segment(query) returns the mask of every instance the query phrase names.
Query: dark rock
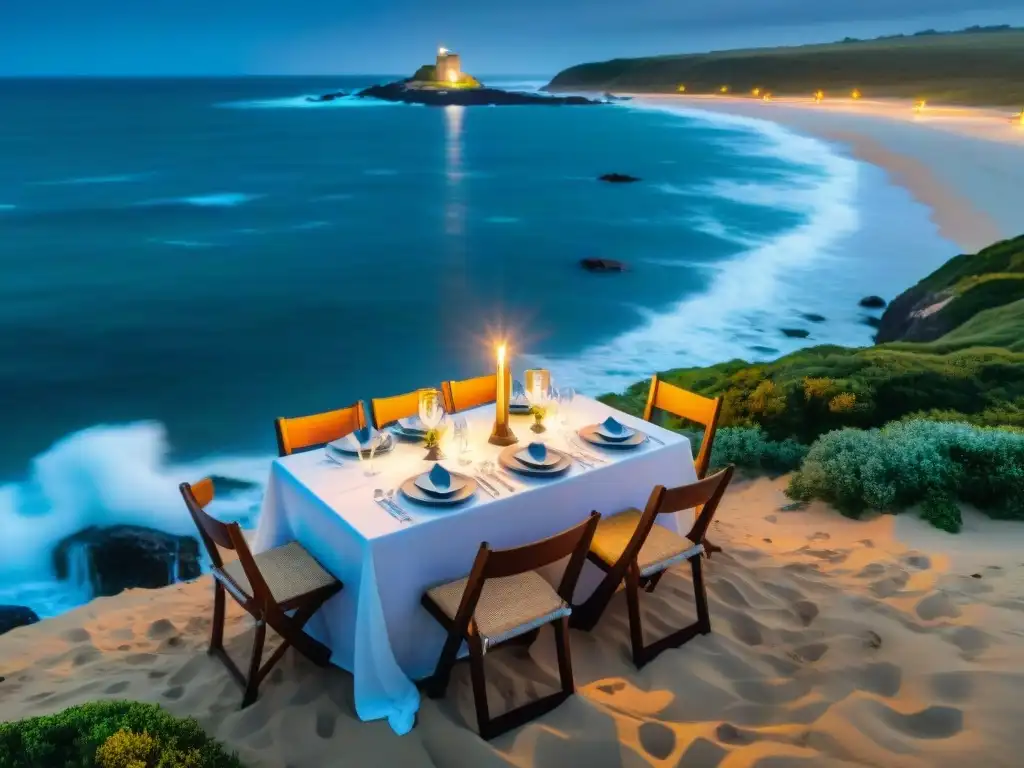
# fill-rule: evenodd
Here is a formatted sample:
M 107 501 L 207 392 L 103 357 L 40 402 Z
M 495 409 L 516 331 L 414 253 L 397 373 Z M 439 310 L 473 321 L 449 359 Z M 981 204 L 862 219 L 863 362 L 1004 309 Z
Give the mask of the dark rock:
M 873 328 L 877 329 L 881 327 L 882 319 L 874 316 L 866 315 L 861 318 L 861 322 Z
M 785 336 L 792 338 L 807 338 L 810 334 L 810 332 L 804 329 L 782 328 L 784 329 L 780 329 Z
M 753 345 L 750 350 L 764 354 L 769 355 L 774 354 L 778 354 L 779 350 L 775 348 L 767 346 L 761 345 Z
M 971 573 L 971 578 L 975 579 L 979 579 L 983 578 L 981 573 L 974 573 L 972 575 Z
M 801 317 L 810 322 L 818 323 L 825 322 L 826 318 L 820 314 L 812 313 L 802 313 Z
M 861 307 L 873 309 L 881 309 L 886 307 L 886 301 L 880 297 L 872 295 L 862 298 L 859 303 Z
M 588 271 L 595 272 L 622 272 L 626 270 L 626 265 L 622 262 L 610 259 L 590 258 L 585 258 L 580 260 L 580 265 Z
M 54 564 L 59 579 L 72 577 L 88 579 L 93 597 L 114 595 L 128 588 L 159 588 L 179 581 L 197 578 L 201 574 L 198 541 L 191 536 L 177 536 L 138 526 L 116 526 L 107 528 L 91 527 L 67 537 L 59 542 L 53 553 Z
M 627 174 L 613 173 L 608 173 L 599 177 L 599 180 L 612 183 L 629 183 L 642 181 L 641 179 Z
M 625 96 L 617 96 L 609 92 L 604 92 L 604 99 L 611 102 L 623 102 L 630 101 L 633 97 Z
M 347 96 L 349 94 L 344 91 L 339 91 L 337 92 L 324 94 L 319 96 L 312 96 L 306 97 L 306 101 L 315 103 L 328 102 Z
M 442 90 L 431 88 L 412 87 L 407 81 L 399 81 L 388 84 L 375 85 L 357 92 L 353 95 L 360 98 L 373 98 L 390 102 L 436 106 L 490 106 L 513 105 L 543 105 L 547 106 L 570 105 L 597 105 L 603 102 L 580 96 L 551 96 L 534 93 L 506 91 L 492 88 L 454 88 L 450 90 Z
M 31 609 L 23 606 L 5 605 L 0 605 L 0 635 L 22 626 L 27 626 L 38 622 L 40 617 Z

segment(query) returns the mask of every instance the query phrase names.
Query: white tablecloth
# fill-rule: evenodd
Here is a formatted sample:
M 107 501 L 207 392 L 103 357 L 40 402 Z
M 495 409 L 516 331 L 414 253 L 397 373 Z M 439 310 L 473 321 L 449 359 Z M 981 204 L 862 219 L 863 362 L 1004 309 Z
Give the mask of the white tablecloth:
M 493 499 L 480 489 L 473 500 L 456 508 L 424 508 L 396 496 L 414 522 L 401 524 L 373 501 L 373 490 L 395 488 L 405 479 L 429 468 L 422 445 L 400 443 L 395 450 L 374 460 L 379 473 L 369 478 L 357 458 L 339 467 L 321 449 L 277 459 L 273 464 L 254 545 L 257 553 L 296 539 L 344 584 L 344 589 L 324 606 L 308 625 L 309 632 L 332 648 L 332 662 L 354 674 L 356 714 L 363 720 L 386 718 L 399 735 L 411 729 L 420 699 L 413 681 L 432 674 L 445 638 L 443 629 L 420 605 L 422 594 L 429 587 L 467 575 L 482 540 L 499 549 L 533 542 L 577 524 L 595 509 L 607 516 L 629 507 L 643 508 L 654 485 L 676 486 L 696 481 L 690 444 L 683 436 L 651 425 L 580 396 L 572 404 L 570 422 L 573 428 L 602 421 L 610 414 L 664 442 L 649 441 L 633 451 L 592 451 L 610 460 L 591 469 L 575 464 L 568 473 L 556 479 L 523 479 L 512 484 L 522 487 Z M 501 449 L 486 442 L 493 422 L 493 405 L 465 413 L 472 435 L 472 459 L 495 460 Z M 575 597 L 578 603 L 595 588 L 600 573 L 588 562 Z M 523 445 L 537 438 L 530 430 L 532 417 L 512 417 L 511 426 Z M 450 457 L 441 463 L 453 471 L 476 473 L 458 463 L 454 447 L 445 446 Z M 554 448 L 566 445 L 559 428 L 552 426 L 543 438 Z M 685 534 L 693 519 L 684 512 L 684 519 L 658 519 Z

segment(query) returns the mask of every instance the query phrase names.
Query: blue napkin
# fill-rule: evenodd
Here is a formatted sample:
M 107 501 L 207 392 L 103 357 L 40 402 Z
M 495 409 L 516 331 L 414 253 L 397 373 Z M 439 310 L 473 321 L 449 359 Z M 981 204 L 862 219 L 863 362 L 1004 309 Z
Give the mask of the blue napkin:
M 542 462 L 546 460 L 547 456 L 547 449 L 544 443 L 534 442 L 528 445 L 527 450 L 532 459 L 538 462 Z
M 369 426 L 355 430 L 353 434 L 356 440 L 357 440 L 361 447 L 365 447 L 369 445 L 371 437 L 371 428 Z
M 617 421 L 614 417 L 609 416 L 602 424 L 603 429 L 609 434 L 614 435 L 621 435 L 624 429 L 623 425 Z
M 451 475 L 445 468 L 436 462 L 429 473 L 429 479 L 435 488 L 442 491 L 447 490 L 451 484 Z

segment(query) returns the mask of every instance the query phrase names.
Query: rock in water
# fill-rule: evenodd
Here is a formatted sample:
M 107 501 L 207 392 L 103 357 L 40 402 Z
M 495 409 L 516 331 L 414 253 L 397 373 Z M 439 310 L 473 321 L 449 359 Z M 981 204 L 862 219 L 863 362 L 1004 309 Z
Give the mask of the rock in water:
M 872 309 L 881 309 L 886 307 L 887 302 L 883 299 L 881 297 L 872 295 L 862 298 L 858 304 L 862 307 Z
M 608 173 L 599 177 L 599 180 L 612 183 L 629 183 L 642 181 L 641 179 L 627 174 L 613 173 Z
M 0 605 L 0 635 L 19 627 L 33 624 L 39 621 L 38 615 L 32 609 L 22 606 L 4 605 Z
M 372 86 L 355 93 L 354 96 L 361 98 L 373 98 L 390 102 L 436 106 L 491 106 L 514 105 L 543 105 L 547 106 L 570 105 L 595 105 L 603 103 L 581 96 L 551 96 L 531 93 L 508 91 L 492 88 L 453 88 L 449 90 L 415 87 L 404 80 L 392 83 Z
M 54 550 L 54 564 L 59 579 L 67 579 L 75 570 L 85 570 L 80 576 L 88 579 L 93 597 L 114 595 L 128 588 L 159 588 L 178 581 L 196 578 L 201 574 L 198 541 L 190 536 L 177 536 L 144 527 L 127 525 L 102 528 L 91 527 L 63 539 Z M 73 557 L 82 557 L 85 564 L 72 564 Z
M 592 272 L 624 272 L 627 266 L 622 262 L 610 259 L 590 258 L 585 258 L 580 261 L 581 266 L 585 269 Z
M 810 335 L 809 331 L 802 329 L 783 328 L 781 330 L 784 335 L 791 338 L 806 338 Z

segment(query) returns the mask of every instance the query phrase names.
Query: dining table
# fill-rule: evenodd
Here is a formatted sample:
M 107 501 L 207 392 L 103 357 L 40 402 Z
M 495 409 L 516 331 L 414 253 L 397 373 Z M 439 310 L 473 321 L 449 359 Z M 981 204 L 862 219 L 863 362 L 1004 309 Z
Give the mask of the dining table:
M 594 399 L 578 395 L 545 421 L 546 431 L 536 434 L 532 415 L 512 416 L 509 424 L 522 447 L 538 441 L 573 458 L 569 470 L 554 477 L 529 477 L 494 467 L 503 448 L 488 443 L 495 415 L 493 403 L 447 417 L 463 419 L 468 438 L 461 446 L 443 440 L 441 466 L 480 482 L 472 497 L 457 506 L 429 506 L 413 502 L 397 490 L 407 479 L 431 470 L 423 444 L 394 439 L 392 450 L 369 459 L 355 456 L 340 462 L 320 448 L 274 459 L 252 547 L 256 554 L 296 540 L 345 586 L 306 624 L 308 633 L 331 648 L 331 663 L 353 674 L 356 715 L 362 720 L 386 719 L 398 735 L 411 731 L 421 699 L 416 683 L 433 673 L 447 634 L 422 606 L 421 597 L 428 588 L 467 576 L 482 542 L 497 550 L 532 543 L 580 523 L 594 510 L 606 516 L 632 508 L 643 509 L 655 485 L 674 487 L 697 481 L 689 439 L 624 413 Z M 650 438 L 630 450 L 609 450 L 584 441 L 577 431 L 611 417 Z M 601 572 L 587 562 L 573 600 L 578 604 L 596 588 Z M 660 516 L 656 522 L 684 535 L 693 523 L 692 511 Z M 541 572 L 556 585 L 564 562 Z M 403 517 L 381 499 L 390 491 Z

